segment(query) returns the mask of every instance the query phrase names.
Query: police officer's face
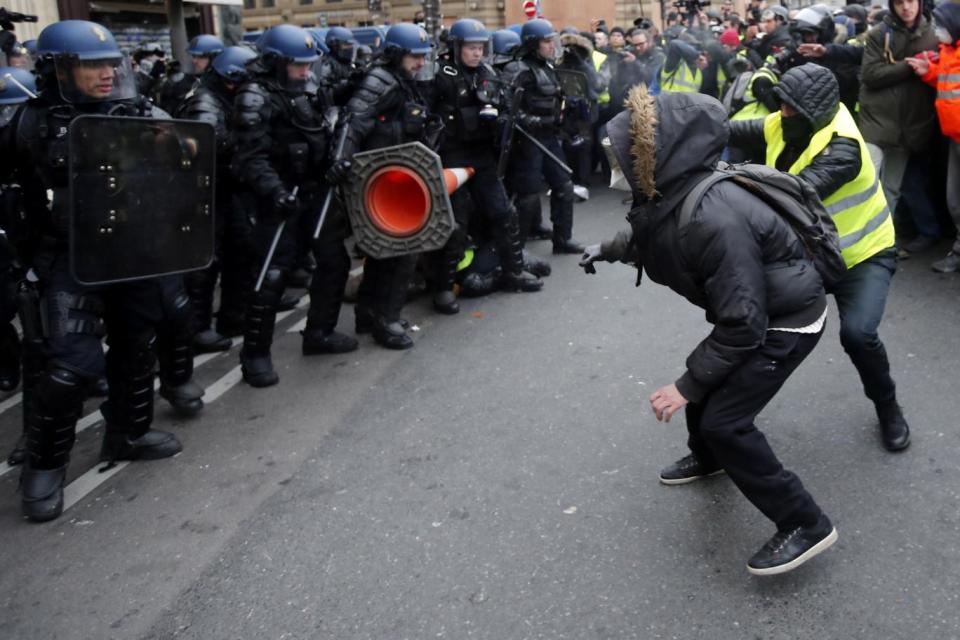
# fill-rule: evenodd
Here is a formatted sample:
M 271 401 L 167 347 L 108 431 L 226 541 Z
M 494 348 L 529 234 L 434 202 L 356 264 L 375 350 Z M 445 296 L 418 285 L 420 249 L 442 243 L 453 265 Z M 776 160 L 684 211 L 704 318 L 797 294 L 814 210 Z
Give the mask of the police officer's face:
M 409 75 L 414 76 L 422 69 L 426 62 L 426 56 L 423 54 L 405 54 L 401 62 L 401 66 Z
M 116 71 L 112 62 L 108 60 L 96 60 L 92 61 L 82 61 L 72 68 L 73 82 L 76 90 L 85 97 L 100 100 L 109 98 L 113 91 Z
M 484 44 L 480 43 L 466 43 L 461 48 L 461 61 L 465 66 L 473 68 L 478 67 L 483 59 L 485 48 Z
M 210 58 L 197 56 L 199 57 L 192 57 L 192 62 L 193 68 L 195 73 L 200 74 L 205 72 L 209 66 L 210 62 Z
M 291 63 L 286 67 L 289 80 L 296 82 L 305 82 L 309 79 L 310 67 L 310 63 Z
M 554 41 L 552 38 L 546 39 L 540 41 L 538 47 L 538 55 L 545 60 L 554 60 L 556 55 L 556 46 Z

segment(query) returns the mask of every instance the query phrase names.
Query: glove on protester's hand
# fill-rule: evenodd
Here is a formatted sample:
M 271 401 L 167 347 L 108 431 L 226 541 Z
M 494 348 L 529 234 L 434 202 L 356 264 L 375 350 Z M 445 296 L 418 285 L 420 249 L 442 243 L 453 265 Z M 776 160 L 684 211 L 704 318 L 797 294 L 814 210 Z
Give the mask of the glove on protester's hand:
M 594 263 L 601 260 L 601 244 L 594 244 L 586 247 L 579 263 L 579 266 L 582 267 L 587 274 L 596 274 Z

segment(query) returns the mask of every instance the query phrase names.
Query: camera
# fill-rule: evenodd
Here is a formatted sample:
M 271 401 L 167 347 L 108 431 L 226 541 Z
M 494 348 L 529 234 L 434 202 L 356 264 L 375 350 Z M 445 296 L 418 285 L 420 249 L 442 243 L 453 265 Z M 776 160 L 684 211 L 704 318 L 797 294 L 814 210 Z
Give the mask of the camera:
M 678 9 L 680 13 L 686 16 L 694 16 L 700 13 L 703 8 L 710 5 L 710 0 L 676 0 L 673 4 L 674 7 Z
M 38 16 L 34 15 L 26 14 L 15 12 L 9 12 L 6 8 L 0 7 L 0 24 L 5 23 L 13 23 L 28 22 L 33 23 L 38 22 Z

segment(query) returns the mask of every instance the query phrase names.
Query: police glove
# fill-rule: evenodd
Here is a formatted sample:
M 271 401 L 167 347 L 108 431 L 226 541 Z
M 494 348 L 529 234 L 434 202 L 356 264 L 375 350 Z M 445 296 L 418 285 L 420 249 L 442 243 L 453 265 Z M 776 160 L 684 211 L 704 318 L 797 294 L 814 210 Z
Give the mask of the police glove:
M 596 274 L 596 270 L 594 264 L 596 262 L 602 260 L 601 244 L 594 244 L 586 247 L 579 263 L 579 266 L 582 267 L 587 274 Z
M 334 162 L 325 174 L 325 178 L 327 182 L 333 185 L 337 185 L 343 183 L 349 175 L 351 168 L 351 163 L 349 160 L 343 159 Z
M 299 210 L 300 204 L 296 195 L 283 189 L 277 196 L 274 201 L 274 212 L 284 219 L 288 218 L 295 214 Z

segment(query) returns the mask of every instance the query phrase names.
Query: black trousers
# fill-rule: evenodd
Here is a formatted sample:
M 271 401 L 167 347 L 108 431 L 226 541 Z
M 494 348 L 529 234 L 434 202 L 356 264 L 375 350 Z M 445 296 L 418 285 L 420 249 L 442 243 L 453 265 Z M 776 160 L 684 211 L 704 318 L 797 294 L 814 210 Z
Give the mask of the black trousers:
M 790 375 L 816 346 L 822 334 L 803 334 L 772 331 L 767 334 L 766 342 L 717 388 L 709 393 L 701 403 L 688 405 L 686 411 L 689 448 L 704 465 L 722 467 L 747 499 L 782 530 L 815 524 L 821 515 L 820 509 L 795 474 L 783 467 L 766 440 L 754 423 L 755 418 L 776 394 Z

